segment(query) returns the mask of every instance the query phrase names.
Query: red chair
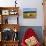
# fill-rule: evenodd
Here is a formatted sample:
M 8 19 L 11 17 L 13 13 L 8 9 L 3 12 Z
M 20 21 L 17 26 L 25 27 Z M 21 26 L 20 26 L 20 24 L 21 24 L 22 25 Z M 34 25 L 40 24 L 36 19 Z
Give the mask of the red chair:
M 26 45 L 25 40 L 33 36 L 36 38 L 38 42 L 37 43 L 35 46 L 41 46 L 40 42 L 38 41 L 37 36 L 33 29 L 32 28 L 28 28 L 26 32 L 25 33 L 24 37 L 22 39 L 21 46 L 27 46 L 27 43 Z

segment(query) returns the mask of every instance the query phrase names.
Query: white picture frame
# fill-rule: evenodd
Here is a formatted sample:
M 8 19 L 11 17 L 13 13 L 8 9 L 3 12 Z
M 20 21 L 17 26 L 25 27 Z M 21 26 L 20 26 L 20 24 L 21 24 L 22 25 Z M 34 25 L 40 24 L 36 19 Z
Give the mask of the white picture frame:
M 2 15 L 9 15 L 9 10 L 2 10 Z

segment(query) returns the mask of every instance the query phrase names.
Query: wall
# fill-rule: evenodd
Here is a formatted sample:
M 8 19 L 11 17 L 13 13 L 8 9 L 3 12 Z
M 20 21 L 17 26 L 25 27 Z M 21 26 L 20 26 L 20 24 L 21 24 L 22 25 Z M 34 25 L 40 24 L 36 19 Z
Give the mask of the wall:
M 0 0 L 0 5 L 1 7 L 5 7 L 14 6 L 14 1 L 16 0 Z
M 19 16 L 20 14 L 19 22 L 20 20 L 19 24 L 22 26 L 43 26 L 44 22 L 43 24 L 43 9 L 42 2 L 44 1 L 40 0 L 17 0 L 18 5 L 16 5 L 20 7 Z M 33 19 L 24 19 L 23 17 L 23 13 L 21 12 L 23 12 L 23 8 L 37 8 L 37 18 Z M 14 1 L 16 0 L 8 0 L 10 1 L 6 0 L 0 0 L 0 6 L 5 7 L 3 6 L 7 7 L 11 6 L 15 6 L 15 5 Z
M 37 18 L 35 19 L 23 19 L 23 15 L 22 17 L 23 14 L 22 12 L 23 12 L 23 10 L 22 11 L 20 14 L 22 14 L 22 15 L 20 15 L 20 24 L 23 26 L 43 26 L 43 11 L 42 0 L 26 0 L 22 2 L 21 6 L 22 8 L 20 10 L 22 9 L 25 8 L 37 8 Z

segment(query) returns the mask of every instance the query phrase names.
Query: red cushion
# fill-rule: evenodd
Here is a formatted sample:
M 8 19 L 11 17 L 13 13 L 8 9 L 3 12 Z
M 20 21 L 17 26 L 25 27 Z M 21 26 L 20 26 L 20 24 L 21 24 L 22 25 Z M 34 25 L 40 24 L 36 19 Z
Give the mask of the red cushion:
M 22 39 L 22 43 L 21 41 L 22 46 L 26 46 L 25 39 L 29 39 L 27 38 L 34 36 L 36 37 L 37 36 L 33 29 L 32 28 L 28 28 L 26 32 L 25 33 L 24 37 Z M 37 45 L 36 44 L 36 46 L 37 46 Z

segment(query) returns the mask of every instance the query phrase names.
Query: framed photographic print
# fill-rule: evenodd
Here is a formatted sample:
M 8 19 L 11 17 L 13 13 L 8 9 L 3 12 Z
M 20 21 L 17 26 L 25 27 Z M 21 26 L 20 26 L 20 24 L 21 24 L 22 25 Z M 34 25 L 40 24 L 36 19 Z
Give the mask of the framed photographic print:
M 35 8 L 23 8 L 23 18 L 36 18 L 37 14 L 37 9 Z
M 16 15 L 18 13 L 14 10 L 10 10 L 9 13 L 11 15 Z
M 9 10 L 2 10 L 2 15 L 9 15 Z

